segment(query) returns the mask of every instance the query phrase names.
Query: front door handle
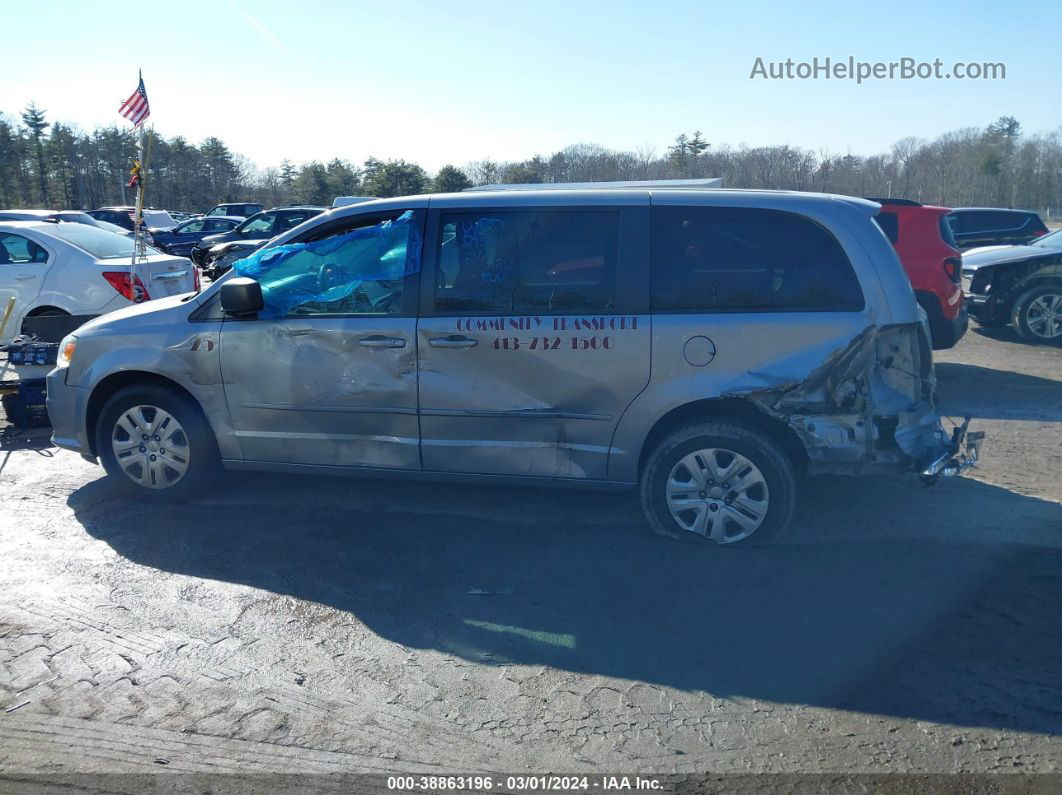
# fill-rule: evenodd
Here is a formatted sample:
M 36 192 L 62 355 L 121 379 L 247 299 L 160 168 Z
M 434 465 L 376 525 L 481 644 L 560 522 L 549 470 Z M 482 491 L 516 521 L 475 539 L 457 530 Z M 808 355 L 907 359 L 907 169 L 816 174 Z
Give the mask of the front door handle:
M 450 336 L 432 338 L 428 341 L 430 346 L 440 348 L 470 348 L 478 345 L 478 340 L 460 335 L 448 335 Z
M 31 280 L 36 278 L 36 275 L 28 274 L 22 274 L 14 276 L 15 280 Z
M 359 340 L 358 344 L 364 347 L 379 348 L 404 348 L 406 343 L 405 339 L 397 337 L 388 337 L 380 335 L 373 335 Z

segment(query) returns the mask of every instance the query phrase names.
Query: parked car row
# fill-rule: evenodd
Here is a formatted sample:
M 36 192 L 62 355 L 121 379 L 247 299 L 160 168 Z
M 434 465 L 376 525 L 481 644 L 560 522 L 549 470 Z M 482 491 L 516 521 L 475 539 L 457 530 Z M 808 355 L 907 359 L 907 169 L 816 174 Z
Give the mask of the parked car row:
M 230 231 L 244 221 L 241 217 L 217 216 L 197 217 L 180 223 L 171 230 L 157 232 L 152 235 L 155 246 L 168 253 L 184 256 L 189 256 L 192 250 L 204 237 Z
M 234 248 L 241 256 L 245 256 L 265 244 L 268 240 L 297 226 L 310 218 L 325 212 L 327 208 L 307 205 L 277 207 L 256 213 L 227 231 L 203 236 L 190 250 L 190 258 L 201 267 L 209 278 L 216 278 L 226 271 L 234 259 L 229 254 Z
M 88 211 L 86 214 L 98 220 L 108 222 L 130 231 L 135 230 L 135 207 L 127 206 L 117 206 Z M 175 227 L 177 222 L 167 211 L 152 209 L 142 209 L 142 215 L 143 223 L 149 234 L 159 231 L 166 231 Z
M 186 258 L 170 256 L 151 247 L 132 265 L 134 242 L 130 237 L 88 224 L 50 221 L 0 221 L 0 316 L 14 299 L 7 324 L 0 334 L 0 342 L 21 334 L 26 318 L 68 316 L 84 321 L 120 308 L 151 299 L 194 292 L 199 286 L 198 272 Z
M 0 221 L 42 221 L 66 223 L 83 223 L 123 235 L 132 236 L 132 231 L 103 220 L 99 220 L 82 211 L 58 211 L 25 209 L 23 210 L 0 210 Z

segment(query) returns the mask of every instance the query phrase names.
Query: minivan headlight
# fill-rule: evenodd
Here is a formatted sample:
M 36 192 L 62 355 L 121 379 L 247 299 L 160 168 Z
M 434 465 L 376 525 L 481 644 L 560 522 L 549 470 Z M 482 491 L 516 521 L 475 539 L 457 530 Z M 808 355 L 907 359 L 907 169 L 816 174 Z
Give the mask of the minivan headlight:
M 66 336 L 60 343 L 57 355 L 56 366 L 60 368 L 68 367 L 70 364 L 76 349 L 77 343 L 76 337 L 72 334 Z

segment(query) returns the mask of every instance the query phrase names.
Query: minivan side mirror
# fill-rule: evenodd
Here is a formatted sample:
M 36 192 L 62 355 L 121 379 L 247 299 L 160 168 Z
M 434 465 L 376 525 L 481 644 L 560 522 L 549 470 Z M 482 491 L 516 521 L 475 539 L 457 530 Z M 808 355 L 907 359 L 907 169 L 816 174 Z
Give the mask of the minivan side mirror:
M 260 284 L 253 279 L 241 277 L 231 279 L 221 286 L 220 293 L 221 306 L 225 313 L 236 316 L 252 315 L 262 310 L 264 306 L 264 302 Z

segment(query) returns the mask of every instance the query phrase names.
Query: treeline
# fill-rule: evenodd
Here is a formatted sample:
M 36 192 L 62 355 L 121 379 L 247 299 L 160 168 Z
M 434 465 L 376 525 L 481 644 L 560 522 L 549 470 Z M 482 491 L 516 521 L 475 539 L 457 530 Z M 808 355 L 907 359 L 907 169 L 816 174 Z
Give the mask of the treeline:
M 1062 131 L 1025 136 L 1017 119 L 1004 116 L 984 129 L 968 128 L 947 133 L 932 141 L 909 137 L 896 142 L 888 152 L 867 156 L 816 151 L 785 145 L 748 148 L 708 142 L 701 132 L 680 135 L 662 153 L 650 148 L 622 152 L 591 144 L 576 144 L 547 156 L 538 155 L 519 162 L 474 161 L 460 168 L 449 164 L 432 176 L 414 162 L 369 158 L 360 164 L 339 158 L 296 165 L 286 160 L 275 167 L 261 169 L 213 136 L 196 145 L 179 136 L 149 135 L 146 172 L 151 206 L 200 212 L 221 201 L 257 200 L 268 205 L 291 203 L 329 204 L 337 195 L 391 196 L 430 191 L 457 191 L 473 185 L 492 183 L 535 183 L 721 177 L 726 187 L 783 189 L 830 192 L 860 196 L 891 196 L 950 206 L 982 205 L 1033 209 L 1050 216 L 1062 216 Z M 31 104 L 15 120 L 0 114 L 0 207 L 92 208 L 133 202 L 133 190 L 126 187 L 137 144 L 131 129 L 111 125 L 86 133 L 68 124 L 48 121 L 45 111 Z

